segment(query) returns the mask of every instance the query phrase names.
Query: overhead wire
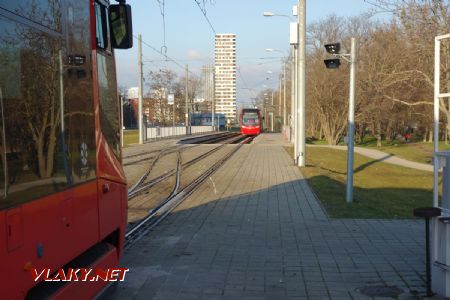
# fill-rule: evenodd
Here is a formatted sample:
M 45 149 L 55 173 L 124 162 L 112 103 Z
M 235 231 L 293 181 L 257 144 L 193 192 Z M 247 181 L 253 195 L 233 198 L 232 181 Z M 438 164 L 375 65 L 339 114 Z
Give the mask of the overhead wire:
M 165 53 L 164 53 L 148 43 L 143 40 L 142 39 L 142 44 L 146 46 L 155 52 L 167 59 L 165 60 L 172 62 L 177 66 L 184 70 L 185 70 L 185 66 L 182 65 L 175 60 L 170 57 Z M 190 74 L 197 75 L 191 71 L 189 71 Z M 138 39 L 138 37 L 134 35 L 132 36 L 136 39 Z
M 198 0 L 194 0 L 194 1 L 197 5 L 202 13 L 204 17 L 208 23 L 214 34 L 216 34 L 216 31 L 213 26 L 207 15 L 206 8 L 206 1 L 204 0 L 202 1 Z M 203 8 L 201 3 L 201 2 L 203 3 Z
M 165 15 L 165 0 L 157 0 L 158 4 L 159 4 L 160 12 L 162 17 L 163 31 L 163 45 L 161 48 L 161 52 L 167 53 L 166 38 L 166 34 Z
M 250 90 L 252 94 L 253 92 L 253 96 L 256 97 L 256 92 L 253 88 L 249 88 L 249 87 L 242 74 L 240 68 L 238 68 L 237 67 L 238 75 L 242 81 L 244 85 L 245 89 L 249 90 L 249 92 Z

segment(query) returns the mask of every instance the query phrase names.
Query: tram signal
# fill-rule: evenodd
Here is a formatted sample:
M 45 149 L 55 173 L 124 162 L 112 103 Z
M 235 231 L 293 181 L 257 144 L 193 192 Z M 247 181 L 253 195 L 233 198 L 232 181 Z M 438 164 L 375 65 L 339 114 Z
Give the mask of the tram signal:
M 340 61 L 341 60 L 336 58 L 334 59 L 328 59 L 324 60 L 324 62 L 326 66 L 326 68 L 331 69 L 338 69 L 341 64 Z
M 347 160 L 347 174 L 346 197 L 347 203 L 353 203 L 353 174 L 354 162 L 353 164 L 354 156 L 354 130 L 355 126 L 354 121 L 355 85 L 356 61 L 356 42 L 355 38 L 351 38 L 351 53 L 340 53 L 341 48 L 340 43 L 327 44 L 324 46 L 327 52 L 334 57 L 331 59 L 325 59 L 324 62 L 328 69 L 335 69 L 339 68 L 341 58 L 350 63 L 350 73 L 349 106 L 348 127 Z
M 326 50 L 329 54 L 339 54 L 340 52 L 341 47 L 340 43 L 333 43 L 331 44 L 327 44 L 324 46 Z

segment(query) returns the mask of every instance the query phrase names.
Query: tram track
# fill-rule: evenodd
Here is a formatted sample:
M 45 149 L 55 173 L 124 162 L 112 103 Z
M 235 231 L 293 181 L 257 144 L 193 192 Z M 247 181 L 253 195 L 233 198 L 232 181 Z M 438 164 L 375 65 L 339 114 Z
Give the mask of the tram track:
M 161 158 L 165 156 L 181 149 L 184 150 L 196 147 L 202 144 L 213 144 L 219 142 L 236 143 L 234 142 L 239 141 L 239 134 L 237 137 L 235 133 L 226 132 L 219 135 L 213 135 L 205 137 L 199 137 L 188 139 L 191 143 L 196 140 L 199 140 L 198 143 L 190 146 L 185 145 L 187 144 L 177 145 L 173 146 L 166 149 L 161 150 L 157 150 L 151 151 L 147 153 L 141 153 L 127 156 L 126 158 L 137 157 L 153 153 L 157 153 L 156 155 L 140 159 L 135 161 L 124 163 L 124 166 L 128 166 L 136 164 L 140 162 L 151 160 L 149 167 L 147 169 L 136 181 L 128 190 L 128 196 L 133 197 L 135 190 L 142 190 L 141 186 L 149 176 L 155 165 L 159 160 Z M 150 183 L 145 186 L 149 187 L 154 186 Z M 157 177 L 156 183 L 159 182 Z M 228 140 L 232 140 L 231 142 L 227 142 Z
M 158 203 L 157 206 L 149 210 L 147 216 L 133 224 L 126 234 L 126 238 L 125 247 L 129 247 L 133 242 L 137 240 L 155 226 L 186 198 L 203 182 L 216 171 L 230 158 L 240 149 L 243 144 L 250 143 L 253 139 L 253 137 L 240 137 L 239 142 L 237 137 L 235 137 L 237 144 L 233 148 L 200 174 L 184 186 L 181 185 L 181 176 L 183 171 L 215 153 L 221 149 L 225 148 L 226 144 L 221 145 L 210 150 L 192 159 L 185 163 L 181 163 L 181 155 L 179 151 L 177 158 L 177 167 L 154 179 L 152 186 L 147 188 L 148 189 L 165 180 L 175 175 L 175 183 L 170 195 Z
M 195 144 L 191 147 L 194 147 L 200 144 L 207 144 L 211 143 L 212 144 L 227 140 L 227 139 L 235 137 L 235 133 L 225 132 L 226 133 L 214 134 L 208 136 L 192 137 L 194 138 L 185 139 L 183 144 L 179 145 L 172 146 L 168 148 L 164 149 L 164 151 L 168 151 L 167 154 L 177 151 L 181 146 L 186 145 L 185 141 L 189 141 L 189 144 Z M 161 150 L 152 150 L 154 151 L 143 152 L 135 154 L 129 155 L 123 157 L 123 162 L 124 160 L 123 166 L 129 166 L 144 162 L 150 160 L 157 158 L 158 160 Z M 130 161 L 126 161 L 132 158 L 141 157 L 146 155 L 146 157 Z
M 153 161 L 150 167 L 144 174 L 128 191 L 128 198 L 131 199 L 135 197 L 141 193 L 146 191 L 162 181 L 174 175 L 176 171 L 175 169 L 168 171 L 144 184 L 145 181 L 148 177 L 154 166 L 160 157 L 174 152 L 175 150 L 165 153 L 159 153 L 157 157 Z M 228 144 L 232 144 L 243 142 L 248 143 L 252 141 L 253 137 L 238 136 L 234 136 L 229 139 L 227 144 L 223 144 L 204 153 L 187 162 L 182 165 L 183 168 L 187 168 L 216 152 L 224 147 Z M 194 147 L 185 147 L 182 150 L 190 149 Z
M 159 160 L 161 158 L 165 156 L 173 153 L 177 151 L 182 151 L 182 150 L 191 148 L 196 146 L 197 145 L 189 147 L 177 145 L 177 146 L 166 149 L 160 150 L 159 151 L 157 155 L 153 157 L 153 159 L 150 164 L 150 165 L 144 173 L 128 190 L 128 197 L 132 196 L 136 190 L 140 188 L 140 187 L 145 181 L 148 177 L 153 169 L 155 165 Z

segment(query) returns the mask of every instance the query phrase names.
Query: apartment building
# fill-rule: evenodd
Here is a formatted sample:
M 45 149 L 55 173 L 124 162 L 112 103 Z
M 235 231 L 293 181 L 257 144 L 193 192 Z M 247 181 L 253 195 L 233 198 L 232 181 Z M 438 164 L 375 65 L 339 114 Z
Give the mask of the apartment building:
M 236 119 L 236 34 L 226 33 L 224 34 L 216 34 L 215 39 L 215 109 L 216 113 L 222 113 L 233 123 Z

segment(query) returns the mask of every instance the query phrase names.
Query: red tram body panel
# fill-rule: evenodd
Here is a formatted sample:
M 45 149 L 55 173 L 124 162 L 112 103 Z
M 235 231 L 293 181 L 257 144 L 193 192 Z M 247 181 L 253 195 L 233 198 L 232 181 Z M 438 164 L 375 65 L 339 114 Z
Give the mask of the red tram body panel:
M 103 0 L 68 1 L 52 0 L 2 1 L 0 5 L 0 59 L 3 65 L 0 74 L 0 299 L 88 299 L 98 294 L 109 282 L 104 281 L 92 282 L 87 281 L 45 282 L 43 276 L 35 282 L 31 272 L 51 269 L 51 275 L 60 269 L 79 268 L 118 268 L 122 252 L 127 221 L 127 184 L 121 161 L 119 110 L 113 44 L 110 37 L 114 34 L 113 20 L 109 20 L 109 1 Z
M 241 134 L 246 135 L 259 135 L 261 132 L 261 125 L 260 110 L 258 109 L 242 109 L 240 118 L 240 122 Z

